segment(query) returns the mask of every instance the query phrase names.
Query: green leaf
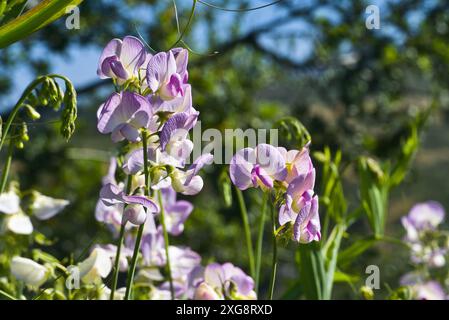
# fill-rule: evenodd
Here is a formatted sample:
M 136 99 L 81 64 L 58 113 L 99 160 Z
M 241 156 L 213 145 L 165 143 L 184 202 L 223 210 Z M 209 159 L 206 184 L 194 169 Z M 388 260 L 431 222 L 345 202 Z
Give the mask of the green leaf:
M 348 265 L 356 258 L 362 254 L 376 243 L 377 240 L 373 237 L 369 237 L 364 239 L 358 240 L 350 246 L 338 254 L 338 265 L 342 267 L 344 267 Z
M 325 275 L 323 255 L 318 244 L 314 242 L 312 243 L 299 245 L 298 251 L 299 257 L 299 266 L 300 280 L 303 287 L 306 299 L 319 300 L 323 299 Z
M 336 270 L 334 274 L 334 280 L 333 278 L 334 283 L 340 282 L 344 282 L 352 284 L 357 282 L 360 280 L 360 276 L 356 275 L 351 275 L 338 270 Z
M 69 6 L 77 6 L 84 0 L 44 0 L 34 7 L 19 17 L 0 27 L 0 48 L 4 48 L 26 37 L 49 24 L 56 20 L 66 13 L 66 8 Z

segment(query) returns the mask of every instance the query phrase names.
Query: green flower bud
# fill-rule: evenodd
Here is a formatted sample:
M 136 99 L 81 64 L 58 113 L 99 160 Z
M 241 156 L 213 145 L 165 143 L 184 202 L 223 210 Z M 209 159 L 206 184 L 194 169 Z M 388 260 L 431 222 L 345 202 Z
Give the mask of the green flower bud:
M 374 292 L 373 292 L 372 288 L 371 288 L 367 286 L 363 286 L 360 288 L 360 292 L 365 300 L 373 300 L 374 296 Z
M 28 104 L 24 104 L 26 105 L 23 105 L 28 116 L 33 120 L 35 120 L 40 119 L 41 115 L 30 105 Z
M 22 142 L 26 142 L 29 141 L 29 138 L 27 126 L 25 122 L 22 122 L 21 127 L 20 125 L 19 133 L 20 139 Z
M 77 98 L 75 89 L 72 83 L 66 80 L 66 90 L 63 101 L 64 103 L 64 109 L 61 116 L 62 125 L 60 130 L 63 137 L 68 141 L 75 131 L 75 123 L 77 116 Z

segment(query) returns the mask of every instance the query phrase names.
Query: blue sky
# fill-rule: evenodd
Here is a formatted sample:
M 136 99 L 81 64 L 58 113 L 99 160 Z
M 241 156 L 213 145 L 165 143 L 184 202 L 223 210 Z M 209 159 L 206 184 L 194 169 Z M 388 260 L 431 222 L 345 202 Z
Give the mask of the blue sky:
M 73 81 L 76 87 L 81 87 L 97 79 L 96 72 L 98 58 L 101 52 L 101 48 L 93 46 L 83 47 L 73 46 L 69 51 L 69 56 L 53 55 L 51 71 L 57 73 L 67 76 Z M 278 6 L 274 5 L 260 10 L 250 12 L 243 16 L 241 23 L 242 27 L 242 33 L 285 14 L 284 10 Z M 306 38 L 302 39 L 292 48 L 290 43 L 286 41 L 282 44 L 263 37 L 261 40 L 264 46 L 275 48 L 281 52 L 288 54 L 290 58 L 298 60 L 305 59 L 310 52 L 312 47 L 312 40 Z M 30 72 L 24 68 L 19 68 L 15 70 L 14 78 L 15 82 L 14 91 L 7 97 L 3 101 L 1 108 L 12 105 L 18 98 L 25 87 L 32 79 Z M 192 31 L 194 40 L 190 45 L 200 51 L 208 52 L 213 51 L 213 48 L 204 48 L 201 37 L 203 25 L 198 25 L 196 29 Z M 282 26 L 282 32 L 302 32 L 307 31 L 310 27 L 305 23 L 300 21 L 296 21 Z M 229 23 L 234 19 L 240 18 L 240 16 L 233 13 L 220 11 L 219 14 L 221 24 Z M 152 19 L 151 14 L 148 10 L 148 7 L 140 8 L 136 11 L 137 19 Z M 38 57 L 52 54 L 41 48 L 33 48 L 33 54 Z M 332 18 L 333 13 L 326 8 L 323 8 L 317 13 Z M 380 5 L 381 11 L 387 1 L 386 0 L 370 1 L 370 3 Z M 198 3 L 196 12 L 212 9 Z M 253 2 L 255 6 L 265 4 L 271 0 L 258 0 Z M 190 2 L 177 0 L 178 7 L 184 6 L 188 7 Z M 301 5 L 306 6 L 311 0 L 296 0 Z M 228 35 L 219 32 L 219 36 L 224 39 Z M 415 18 L 419 20 L 419 12 Z M 82 5 L 81 7 L 81 20 L 82 18 Z M 221 30 L 227 30 L 226 27 Z

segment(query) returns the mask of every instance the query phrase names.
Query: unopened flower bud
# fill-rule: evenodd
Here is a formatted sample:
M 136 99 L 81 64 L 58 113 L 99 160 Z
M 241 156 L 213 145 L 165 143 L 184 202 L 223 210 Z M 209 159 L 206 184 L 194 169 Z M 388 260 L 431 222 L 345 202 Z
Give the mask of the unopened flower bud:
M 360 293 L 361 293 L 365 300 L 373 300 L 374 296 L 374 292 L 373 292 L 372 288 L 371 288 L 367 286 L 362 286 L 360 289 Z
M 128 221 L 135 225 L 140 225 L 144 223 L 145 223 L 147 214 L 146 213 L 142 205 L 134 204 L 129 204 L 131 205 L 127 205 L 124 211 L 123 215 L 123 219 L 122 223 L 124 223 Z
M 30 105 L 27 104 L 22 107 L 24 107 L 27 114 L 32 120 L 35 120 L 40 119 L 41 115 Z

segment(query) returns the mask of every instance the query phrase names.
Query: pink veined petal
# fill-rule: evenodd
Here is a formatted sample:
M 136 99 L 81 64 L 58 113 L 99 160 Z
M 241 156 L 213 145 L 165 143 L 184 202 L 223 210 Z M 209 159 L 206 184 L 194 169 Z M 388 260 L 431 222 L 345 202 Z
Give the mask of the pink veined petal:
M 166 76 L 167 68 L 167 54 L 164 52 L 160 52 L 153 56 L 150 60 L 147 67 L 147 80 L 149 88 L 154 92 L 156 92 L 164 81 Z
M 145 48 L 142 42 L 138 38 L 131 36 L 126 36 L 123 40 L 122 46 L 120 54 L 120 59 L 125 69 L 132 74 L 135 74 L 145 61 L 146 55 Z

